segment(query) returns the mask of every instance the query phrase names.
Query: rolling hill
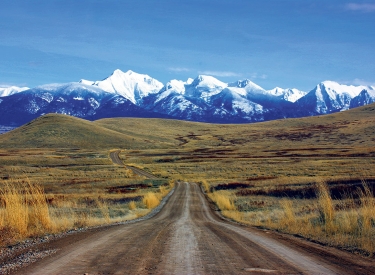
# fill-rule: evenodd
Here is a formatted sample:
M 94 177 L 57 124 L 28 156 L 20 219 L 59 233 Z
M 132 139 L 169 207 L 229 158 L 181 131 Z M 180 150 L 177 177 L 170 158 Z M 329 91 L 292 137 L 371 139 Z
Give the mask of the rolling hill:
M 57 114 L 48 114 L 36 119 L 31 122 L 0 136 L 0 148 L 75 148 L 86 149 L 117 148 L 142 147 L 144 143 L 137 140 L 133 140 L 131 136 L 102 127 L 95 123 L 82 119 L 65 115 Z
M 367 147 L 375 145 L 375 103 L 366 106 L 328 115 L 302 118 L 286 119 L 250 124 L 223 125 L 164 119 L 118 118 L 101 119 L 93 122 L 65 115 L 55 114 L 48 114 L 36 119 L 31 122 L 0 136 L 0 148 L 37 148 L 41 147 L 54 148 L 121 148 L 144 149 L 193 147 L 198 148 L 220 146 L 237 147 L 242 150 L 255 147 L 257 143 L 265 145 L 270 142 L 267 146 L 283 146 L 304 146 L 308 143 L 315 146 L 346 146 Z

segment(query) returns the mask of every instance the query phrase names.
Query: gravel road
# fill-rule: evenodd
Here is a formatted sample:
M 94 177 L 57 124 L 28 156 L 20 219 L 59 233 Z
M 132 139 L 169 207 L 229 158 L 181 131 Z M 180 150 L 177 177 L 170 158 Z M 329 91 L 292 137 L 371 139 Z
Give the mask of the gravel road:
M 145 177 L 151 179 L 158 179 L 157 177 L 150 173 L 136 167 L 127 165 L 124 165 L 123 161 L 119 158 L 120 150 L 116 150 L 118 151 L 114 151 L 110 152 L 110 158 L 111 158 L 113 163 L 123 166 L 124 166 L 128 169 L 132 170 L 134 173 Z
M 43 249 L 53 249 L 57 252 L 22 269 L 15 274 L 153 274 L 372 274 L 375 269 L 374 261 L 331 248 L 324 247 L 291 237 L 279 234 L 246 227 L 225 221 L 215 214 L 210 205 L 205 198 L 198 185 L 189 183 L 178 183 L 174 192 L 161 211 L 152 218 L 135 223 L 109 227 L 72 235 L 45 245 Z

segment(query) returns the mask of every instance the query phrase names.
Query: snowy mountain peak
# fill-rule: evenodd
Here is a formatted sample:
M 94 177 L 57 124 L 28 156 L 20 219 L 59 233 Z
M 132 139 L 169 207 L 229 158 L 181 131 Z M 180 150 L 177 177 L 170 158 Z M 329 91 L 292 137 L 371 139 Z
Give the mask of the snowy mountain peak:
M 96 82 L 93 81 L 82 79 L 78 82 L 86 85 L 92 85 Z
M 324 81 L 317 85 L 315 89 L 313 90 L 319 91 L 324 90 L 332 96 L 334 96 L 340 94 L 347 94 L 352 98 L 359 95 L 360 92 L 364 89 L 371 89 L 371 87 L 369 86 L 360 86 L 346 85 L 340 84 L 334 81 L 332 81 L 326 80 L 328 81 Z
M 212 76 L 204 75 L 198 75 L 198 77 L 194 79 L 191 83 L 191 85 L 199 86 L 201 87 L 206 86 L 211 88 L 218 87 L 224 88 L 228 86 L 228 84 L 221 81 Z
M 126 75 L 133 75 L 131 74 L 139 75 L 139 74 L 131 70 L 129 70 L 125 72 L 121 71 L 123 70 L 117 69 L 111 74 L 114 75 L 120 76 L 125 74 Z
M 352 106 L 354 106 L 352 102 L 355 97 L 357 102 L 370 102 L 366 99 L 363 98 L 367 96 L 365 94 L 360 98 L 358 98 L 362 91 L 367 91 L 372 90 L 370 86 L 360 86 L 346 85 L 340 84 L 334 81 L 324 81 L 319 83 L 316 87 L 305 96 L 298 100 L 297 103 L 304 109 L 309 111 L 309 115 L 313 114 L 325 114 L 334 112 L 343 111 L 348 109 Z
M 186 82 L 186 84 L 190 85 L 194 80 L 193 78 L 188 78 Z
M 163 88 L 163 84 L 157 80 L 147 75 L 143 74 L 139 74 L 130 70 L 125 73 L 117 68 L 110 76 L 105 79 L 101 81 L 96 81 L 93 85 L 97 86 L 107 92 L 121 95 L 126 98 L 130 100 L 133 104 L 139 104 L 142 99 L 143 98 L 151 94 L 154 94 L 158 92 Z
M 185 87 L 185 95 L 189 97 L 203 99 L 201 100 L 207 101 L 211 98 L 210 97 L 221 92 L 222 90 L 228 86 L 227 83 L 222 82 L 219 80 L 211 76 L 204 75 L 200 75 L 192 81 L 191 84 L 186 84 Z
M 246 90 L 248 92 L 259 92 L 264 93 L 265 91 L 264 89 L 250 80 L 248 79 L 244 79 L 246 80 L 240 80 L 229 84 L 228 86 L 231 87 L 242 88 Z
M 228 85 L 228 86 L 233 87 L 243 88 L 249 85 L 257 85 L 251 81 L 252 80 L 246 79 L 244 80 L 239 80 L 235 82 L 233 82 L 229 84 Z
M 18 93 L 30 89 L 27 87 L 20 87 L 14 86 L 10 86 L 8 87 L 0 87 L 0 97 L 3 97 Z
M 167 90 L 173 90 L 177 92 L 183 94 L 185 90 L 185 85 L 188 83 L 183 81 L 174 79 L 174 80 L 169 81 L 165 86 L 164 89 Z
M 273 95 L 290 102 L 295 102 L 299 99 L 306 95 L 307 93 L 294 88 L 290 89 L 290 88 L 285 89 L 278 87 L 275 88 L 267 91 L 269 94 Z

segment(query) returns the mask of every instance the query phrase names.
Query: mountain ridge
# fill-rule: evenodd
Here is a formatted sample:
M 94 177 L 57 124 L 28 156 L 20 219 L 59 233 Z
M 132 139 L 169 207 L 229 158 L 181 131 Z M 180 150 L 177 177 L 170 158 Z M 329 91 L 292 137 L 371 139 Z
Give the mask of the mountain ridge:
M 78 82 L 42 85 L 29 89 L 13 87 L 12 93 L 0 98 L 0 125 L 18 126 L 47 113 L 57 113 L 66 114 L 92 120 L 110 117 L 148 117 L 171 118 L 203 122 L 226 123 L 242 123 L 263 121 L 286 118 L 320 115 L 343 111 L 375 102 L 375 90 L 373 86 L 361 86 L 345 85 L 332 81 L 324 81 L 318 84 L 310 91 L 306 92 L 293 88 L 284 89 L 279 87 L 269 90 L 265 89 L 248 79 L 240 80 L 230 83 L 223 82 L 213 76 L 199 75 L 195 79 L 190 78 L 185 81 L 174 79 L 164 84 L 146 74 L 140 74 L 130 70 L 124 72 L 118 69 L 102 80 L 96 81 L 82 79 Z

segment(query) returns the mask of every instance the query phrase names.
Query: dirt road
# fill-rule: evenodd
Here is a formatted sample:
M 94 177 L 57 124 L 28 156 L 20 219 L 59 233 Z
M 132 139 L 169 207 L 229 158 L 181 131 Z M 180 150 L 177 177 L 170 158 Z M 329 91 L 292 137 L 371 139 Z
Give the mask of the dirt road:
M 119 156 L 120 150 L 116 150 L 118 151 L 114 151 L 110 152 L 110 158 L 112 159 L 113 163 L 124 166 L 129 169 L 133 171 L 134 173 L 139 175 L 144 176 L 147 178 L 153 179 L 157 179 L 158 178 L 154 175 L 136 167 L 132 166 L 124 165 L 124 164 L 120 158 Z
M 111 227 L 81 234 L 77 234 L 47 245 L 46 249 L 59 249 L 57 253 L 21 270 L 16 274 L 202 274 L 372 274 L 375 266 L 373 261 L 365 259 L 336 250 L 308 244 L 295 240 L 281 237 L 277 234 L 266 232 L 237 225 L 221 220 L 211 209 L 197 184 L 178 183 L 174 193 L 161 211 L 153 218 L 136 223 Z

